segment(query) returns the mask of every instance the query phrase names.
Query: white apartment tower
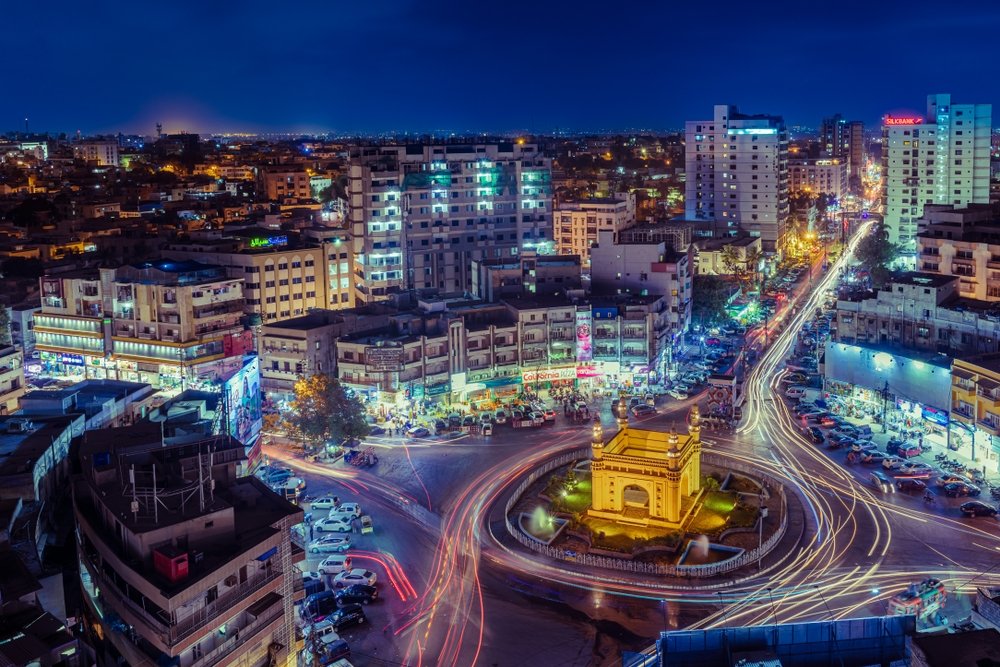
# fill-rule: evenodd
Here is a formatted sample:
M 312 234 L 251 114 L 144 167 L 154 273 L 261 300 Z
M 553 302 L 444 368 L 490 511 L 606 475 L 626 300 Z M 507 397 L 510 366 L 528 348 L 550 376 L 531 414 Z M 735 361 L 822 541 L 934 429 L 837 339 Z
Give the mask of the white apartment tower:
M 522 250 L 549 249 L 552 243 L 551 161 L 540 153 L 536 145 L 517 142 L 500 142 L 487 144 L 372 146 L 351 149 L 348 171 L 349 220 L 353 237 L 355 293 L 360 304 L 386 299 L 391 294 L 410 289 L 435 288 L 450 292 L 472 289 L 471 267 L 473 260 L 516 256 Z
M 949 94 L 934 94 L 927 97 L 927 117 L 886 115 L 882 127 L 882 148 L 885 185 L 883 191 L 884 218 L 890 241 L 901 244 L 905 253 L 914 253 L 918 221 L 926 204 L 965 205 L 971 203 L 989 203 L 991 121 L 991 104 L 953 105 Z
M 715 105 L 713 119 L 686 122 L 686 157 L 685 216 L 687 220 L 713 222 L 713 236 L 737 236 L 740 229 L 755 237 L 761 237 L 764 250 L 775 251 L 782 249 L 789 210 L 788 197 L 788 137 L 782 118 L 775 116 L 742 114 L 732 105 Z

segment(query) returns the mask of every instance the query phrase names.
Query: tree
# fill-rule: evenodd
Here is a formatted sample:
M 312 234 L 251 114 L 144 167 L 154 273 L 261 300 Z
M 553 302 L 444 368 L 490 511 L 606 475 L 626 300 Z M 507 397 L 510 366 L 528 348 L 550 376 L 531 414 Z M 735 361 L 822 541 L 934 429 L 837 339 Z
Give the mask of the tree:
M 0 346 L 8 346 L 12 344 L 10 309 L 6 305 L 0 304 Z
M 692 317 L 697 319 L 703 326 L 710 326 L 716 322 L 727 319 L 726 307 L 733 290 L 732 286 L 720 277 L 713 275 L 695 275 L 693 283 L 693 308 Z
M 888 232 L 883 222 L 879 223 L 872 232 L 859 242 L 855 255 L 864 270 L 870 274 L 873 287 L 881 287 L 886 283 L 891 275 L 890 265 L 897 259 L 900 253 L 899 245 L 890 242 Z
M 303 439 L 313 444 L 332 442 L 338 443 L 344 439 L 365 436 L 368 432 L 368 425 L 365 419 L 365 411 L 360 401 L 355 397 L 348 396 L 344 388 L 338 380 L 326 374 L 317 374 L 309 377 L 302 377 L 297 380 L 293 388 L 294 398 L 284 419 L 290 430 Z

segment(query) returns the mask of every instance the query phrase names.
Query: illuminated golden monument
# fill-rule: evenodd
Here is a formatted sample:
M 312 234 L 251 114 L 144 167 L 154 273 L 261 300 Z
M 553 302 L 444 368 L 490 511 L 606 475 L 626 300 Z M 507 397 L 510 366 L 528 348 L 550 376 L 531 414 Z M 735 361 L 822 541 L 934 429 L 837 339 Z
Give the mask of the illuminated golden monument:
M 678 435 L 673 428 L 670 433 L 629 428 L 627 408 L 622 397 L 618 410 L 618 431 L 606 444 L 603 440 L 603 432 L 599 419 L 595 419 L 592 440 L 592 501 L 588 516 L 632 524 L 678 528 L 682 520 L 682 499 L 696 494 L 700 488 L 700 414 L 696 404 L 689 414 L 688 435 Z

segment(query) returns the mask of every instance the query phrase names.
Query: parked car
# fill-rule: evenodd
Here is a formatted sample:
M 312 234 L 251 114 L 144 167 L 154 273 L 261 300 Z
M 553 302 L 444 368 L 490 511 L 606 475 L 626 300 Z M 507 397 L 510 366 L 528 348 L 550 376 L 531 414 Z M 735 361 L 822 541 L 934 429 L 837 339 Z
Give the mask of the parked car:
M 429 430 L 425 427 L 419 426 L 410 428 L 407 432 L 407 436 L 414 438 L 422 438 L 429 437 L 431 434 Z
M 943 490 L 946 495 L 952 497 L 964 497 L 962 496 L 976 497 L 980 495 L 981 491 L 977 486 L 967 483 L 955 482 L 944 485 Z
M 922 492 L 926 490 L 926 483 L 920 479 L 912 478 L 897 478 L 896 485 L 899 491 L 909 493 L 918 492 Z
M 351 547 L 350 535 L 338 536 L 329 535 L 331 536 L 324 536 L 310 542 L 308 548 L 311 553 L 340 553 L 349 550 Z
M 783 376 L 780 381 L 785 384 L 800 384 L 807 381 L 807 376 L 801 373 L 793 372 L 794 373 L 787 374 Z
M 328 556 L 328 557 L 321 561 L 317 567 L 317 572 L 321 575 L 326 576 L 335 575 L 345 570 L 345 567 L 349 566 L 351 559 L 350 555 L 339 554 Z
M 313 499 L 310 504 L 310 510 L 328 510 L 334 507 L 336 497 L 331 495 L 326 495 Z
M 342 605 L 351 604 L 359 604 L 366 605 L 374 601 L 378 598 L 378 588 L 364 584 L 354 584 L 335 592 L 338 604 Z
M 689 398 L 688 394 L 680 390 L 675 388 L 670 388 L 667 392 L 671 397 L 677 400 L 685 400 Z
M 919 445 L 913 444 L 910 444 L 900 447 L 897 451 L 900 457 L 908 458 L 917 456 L 921 454 L 923 450 Z
M 327 617 L 338 631 L 345 626 L 364 623 L 367 619 L 361 605 L 357 604 L 347 604 L 331 612 Z M 336 599 L 334 596 L 334 604 L 336 604 Z
M 953 483 L 971 484 L 970 480 L 963 476 L 951 473 L 943 473 L 938 476 L 937 481 L 937 486 L 944 486 Z
M 369 586 L 373 586 L 377 580 L 377 576 L 374 572 L 360 568 L 356 568 L 349 571 L 341 572 L 334 577 L 334 587 L 341 588 L 355 584 L 364 584 Z
M 501 425 L 507 423 L 508 416 L 504 410 L 497 410 L 495 414 L 495 420 L 496 424 Z
M 316 520 L 313 524 L 313 528 L 317 533 L 328 532 L 340 532 L 342 533 L 351 532 L 353 528 L 351 520 L 343 516 L 337 516 L 335 517 L 328 517 Z
M 345 502 L 330 510 L 329 515 L 330 518 L 340 517 L 344 517 L 349 519 L 355 517 L 360 517 L 362 514 L 360 504 L 355 502 Z
M 914 461 L 905 461 L 899 468 L 900 472 L 908 476 L 928 479 L 933 472 L 933 469 L 926 463 Z
M 385 428 L 379 425 L 370 425 L 369 428 L 368 435 L 375 436 L 380 436 L 386 434 Z
M 886 456 L 882 462 L 882 467 L 888 470 L 892 470 L 900 467 L 904 460 L 896 456 Z
M 998 513 L 997 508 L 981 501 L 969 501 L 962 504 L 959 508 L 963 515 L 971 517 L 986 516 L 995 517 Z
M 886 457 L 881 453 L 873 450 L 870 450 L 861 454 L 861 463 L 880 464 Z
M 801 386 L 791 386 L 785 390 L 785 396 L 789 398 L 796 399 L 803 397 L 806 393 L 806 388 Z
M 552 409 L 545 409 L 543 413 L 544 419 L 546 421 L 554 421 L 557 415 L 556 411 Z
M 310 595 L 305 598 L 300 609 L 300 616 L 308 623 L 318 623 L 328 618 L 337 611 L 336 597 L 333 591 L 324 591 Z M 337 629 L 338 625 L 334 624 L 334 629 Z

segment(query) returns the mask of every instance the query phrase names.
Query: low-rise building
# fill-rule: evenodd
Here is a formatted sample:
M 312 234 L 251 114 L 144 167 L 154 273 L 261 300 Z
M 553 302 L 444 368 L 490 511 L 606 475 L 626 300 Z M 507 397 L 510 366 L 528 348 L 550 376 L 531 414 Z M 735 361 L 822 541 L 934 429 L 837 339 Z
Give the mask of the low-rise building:
M 55 498 L 65 487 L 69 473 L 68 452 L 74 433 L 82 433 L 85 420 L 83 414 L 60 417 L 48 417 L 32 418 L 20 416 L 0 417 L 0 498 L 42 503 Z
M 321 373 L 336 374 L 336 342 L 340 337 L 360 332 L 386 328 L 389 321 L 387 310 L 376 306 L 342 311 L 315 310 L 304 316 L 269 323 L 262 326 L 260 332 L 260 346 L 262 388 L 274 398 L 289 394 L 296 380 L 300 377 Z
M 117 141 L 113 140 L 106 140 L 104 141 L 95 140 L 79 142 L 74 144 L 73 149 L 74 158 L 85 161 L 89 163 L 94 163 L 98 166 L 119 166 L 119 147 Z
M 735 253 L 736 258 L 742 266 L 751 271 L 759 271 L 763 268 L 764 258 L 760 237 L 743 237 L 712 239 L 698 239 L 697 244 L 695 271 L 698 275 L 732 275 L 733 271 L 724 260 L 727 247 L 731 247 Z M 756 261 L 756 266 L 749 266 L 752 261 Z
M 80 431 L 72 433 L 74 437 L 82 435 L 83 431 L 104 428 L 115 428 L 131 424 L 141 418 L 155 393 L 150 384 L 113 380 L 88 379 L 64 389 L 31 391 L 21 398 L 21 410 L 18 415 L 34 419 L 59 416 L 84 416 L 85 421 Z
M 813 195 L 824 194 L 831 195 L 839 201 L 848 191 L 849 184 L 848 177 L 848 159 L 836 157 L 830 158 L 810 158 L 790 157 L 788 161 L 789 187 L 790 194 L 803 193 Z
M 994 353 L 956 358 L 952 361 L 951 413 L 951 428 L 950 445 L 980 465 L 985 465 L 991 471 L 1000 471 L 1000 355 Z
M 304 167 L 298 166 L 284 165 L 286 166 L 267 166 L 259 168 L 257 172 L 258 191 L 266 200 L 279 202 L 289 199 L 308 200 L 312 198 L 312 191 L 310 185 L 310 176 Z
M 19 402 L 25 391 L 25 383 L 23 363 L 23 352 L 13 345 L 0 348 L 0 415 L 15 413 L 19 406 Z
M 241 443 L 226 437 L 164 445 L 159 425 L 143 423 L 129 428 L 88 432 L 79 452 L 79 473 L 72 481 L 73 503 L 86 626 L 95 627 L 105 649 L 133 667 L 149 667 L 167 663 L 190 667 L 231 664 L 291 666 L 295 664 L 295 601 L 304 597 L 295 563 L 304 560 L 304 552 L 289 540 L 291 527 L 302 521 L 303 511 L 276 495 L 255 477 L 237 477 L 237 466 L 245 454 Z

